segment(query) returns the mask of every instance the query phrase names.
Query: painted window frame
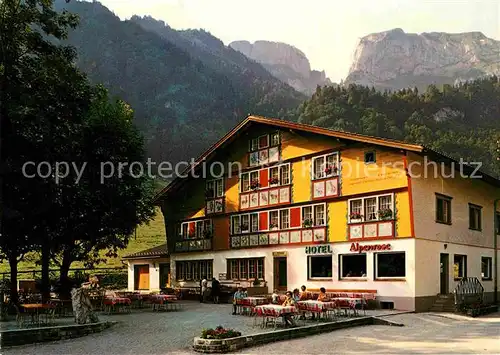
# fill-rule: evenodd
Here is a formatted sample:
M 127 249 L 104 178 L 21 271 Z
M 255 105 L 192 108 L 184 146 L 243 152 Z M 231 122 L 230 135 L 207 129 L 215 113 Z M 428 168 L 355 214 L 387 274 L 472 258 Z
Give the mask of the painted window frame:
M 493 258 L 488 256 L 481 256 L 481 277 L 483 281 L 489 281 L 493 280 Z M 486 260 L 487 270 L 487 275 L 484 275 L 483 272 L 483 264 Z
M 238 182 L 239 193 L 245 193 L 273 188 L 283 187 L 291 185 L 291 164 L 290 162 L 284 163 L 271 166 L 263 168 L 254 169 L 250 171 L 240 173 L 239 176 L 239 184 Z M 268 179 L 272 178 L 271 177 L 271 169 L 276 168 L 278 169 L 278 174 L 279 184 L 270 184 L 268 181 L 268 186 L 263 188 L 259 187 L 254 190 L 250 188 L 252 180 L 252 174 L 257 173 L 257 179 L 260 179 L 260 170 L 268 170 Z M 288 184 L 281 184 L 281 168 L 287 166 L 288 174 Z M 248 176 L 248 189 L 243 192 L 242 180 L 244 175 Z
M 175 260 L 175 271 L 176 281 L 201 281 L 201 277 L 206 276 L 206 279 L 209 280 L 213 277 L 213 259 L 202 259 L 198 260 Z M 195 272 L 194 270 L 195 268 L 199 269 Z M 197 274 L 198 279 L 194 278 Z
M 368 279 L 367 274 L 368 261 L 368 257 L 367 253 L 346 253 L 342 254 L 338 254 L 338 264 L 339 280 L 354 280 L 352 281 L 366 280 Z M 343 274 L 343 269 L 344 263 L 343 259 L 344 257 L 348 257 L 350 256 L 364 256 L 365 258 L 365 276 L 346 276 L 342 276 Z
M 311 179 L 312 181 L 325 179 L 333 177 L 336 177 L 340 175 L 340 154 L 337 150 L 337 152 L 334 152 L 321 155 L 317 156 L 311 158 Z M 331 172 L 333 173 L 327 174 L 325 173 L 327 157 L 332 155 L 336 155 L 336 159 L 334 161 L 337 167 L 337 173 Z M 316 176 L 315 167 L 315 162 L 320 159 L 323 159 L 323 172 L 320 178 Z
M 206 199 L 213 199 L 220 198 L 225 196 L 225 189 L 224 178 L 218 178 L 216 179 L 211 179 L 206 181 L 206 191 L 207 193 L 210 189 L 209 188 L 209 184 L 213 184 L 213 188 L 212 188 L 214 192 L 213 196 L 207 196 L 206 194 Z M 221 194 L 219 194 L 219 190 L 218 185 L 220 183 L 221 190 Z
M 407 263 L 406 252 L 404 251 L 393 251 L 389 252 L 378 252 L 373 254 L 374 262 L 374 278 L 375 280 L 386 279 L 390 280 L 393 279 L 406 279 L 407 275 Z M 391 255 L 398 254 L 402 254 L 404 257 L 404 275 L 402 276 L 380 276 L 379 273 L 379 261 L 378 259 L 380 255 Z
M 333 279 L 333 254 L 316 254 L 314 255 L 308 255 L 307 258 L 307 280 L 329 280 Z M 331 268 L 330 273 L 331 271 L 331 276 L 325 275 L 327 276 L 321 276 L 315 277 L 311 276 L 312 272 L 312 259 L 314 258 L 330 258 L 330 263 Z
M 265 134 L 249 139 L 249 152 L 255 152 L 260 150 L 278 146 L 281 144 L 281 136 L 280 131 L 276 131 L 274 132 Z M 266 137 L 267 144 L 264 146 L 260 146 L 260 140 L 262 137 Z M 278 138 L 278 140 L 277 144 L 273 144 L 272 140 L 272 136 L 274 136 L 275 134 Z
M 230 258 L 226 259 L 227 270 L 228 280 L 239 281 L 248 281 L 257 279 L 258 280 L 265 281 L 265 262 L 264 257 L 251 257 L 247 258 Z M 242 277 L 241 266 L 242 263 L 246 263 L 246 277 Z M 234 272 L 233 271 L 235 264 L 236 264 L 238 271 Z M 251 272 L 251 265 L 253 262 L 253 275 Z M 236 272 L 238 277 L 233 277 Z
M 451 225 L 452 223 L 452 197 L 437 193 L 435 195 L 435 222 L 438 223 L 442 224 Z M 448 208 L 447 213 L 443 214 L 443 218 L 446 214 L 446 218 L 447 220 L 446 221 L 444 217 L 442 220 L 440 215 L 439 214 L 438 205 L 439 201 L 443 201 L 443 202 L 448 204 Z
M 469 220 L 469 229 L 475 231 L 482 231 L 482 225 L 483 227 L 482 218 L 482 211 L 483 207 L 481 206 L 470 203 L 468 204 Z M 471 213 L 477 213 L 478 218 L 477 221 L 477 225 L 473 225 L 473 221 L 474 223 L 476 221 L 470 217 L 472 217 Z
M 260 210 L 256 212 L 239 213 L 230 217 L 230 235 L 250 234 L 254 233 L 265 232 L 269 232 L 285 230 L 292 230 L 308 228 L 327 227 L 328 225 L 327 221 L 328 215 L 327 203 L 317 203 L 313 204 L 305 205 L 271 209 L 267 210 Z M 250 215 L 254 214 L 259 216 L 261 212 L 268 212 L 268 228 L 264 230 L 251 231 L 251 219 Z M 291 217 L 290 209 L 300 207 L 300 214 L 301 226 L 294 227 L 290 227 Z M 304 223 L 303 216 L 303 208 L 308 208 L 306 207 L 311 207 L 313 214 L 313 225 L 310 227 L 304 227 L 303 224 Z M 323 205 L 323 224 L 315 225 L 314 212 L 314 207 L 319 205 Z M 289 227 L 285 229 L 282 229 L 281 220 L 281 211 L 288 210 L 288 221 Z M 271 211 L 277 211 L 278 215 L 278 226 L 275 230 L 270 228 L 271 222 Z M 246 215 L 248 216 L 249 223 L 249 227 L 248 231 L 242 231 L 241 226 L 241 217 Z M 235 219 L 239 219 L 238 226 L 239 224 L 239 232 L 235 234 L 233 226 L 234 226 L 233 221 Z
M 374 222 L 396 220 L 395 201 L 395 193 L 388 193 L 384 194 L 372 195 L 363 197 L 348 199 L 347 204 L 348 202 L 348 224 L 359 223 L 361 222 L 366 223 L 370 223 Z M 380 198 L 389 196 L 391 197 L 391 209 L 393 214 L 392 218 L 383 219 L 378 216 L 378 212 L 380 209 Z M 365 200 L 371 199 L 376 198 L 376 219 L 368 220 L 365 219 Z M 355 222 L 351 217 L 351 203 L 354 201 L 361 201 L 361 207 L 362 217 L 360 222 L 355 218 Z
M 213 223 L 212 219 L 200 219 L 202 220 L 188 221 L 181 222 L 179 234 L 179 237 L 183 240 L 208 239 L 203 237 L 203 231 L 208 230 L 205 228 L 202 229 L 202 235 L 200 236 L 197 235 L 198 227 L 198 223 L 205 224 L 208 220 L 209 224 L 209 227 L 213 235 L 214 230 Z M 195 223 L 195 236 L 190 238 L 189 233 L 189 223 Z M 185 237 L 183 232 L 184 226 L 187 226 L 187 233 L 188 233 Z

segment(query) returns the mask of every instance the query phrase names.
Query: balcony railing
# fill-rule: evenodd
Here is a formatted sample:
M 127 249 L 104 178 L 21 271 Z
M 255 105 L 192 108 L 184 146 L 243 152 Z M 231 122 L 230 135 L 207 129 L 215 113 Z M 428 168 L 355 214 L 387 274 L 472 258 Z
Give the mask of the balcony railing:
M 205 239 L 198 239 L 188 240 L 176 241 L 175 246 L 175 252 L 184 252 L 203 251 L 212 250 L 212 240 L 211 238 L 207 238 Z

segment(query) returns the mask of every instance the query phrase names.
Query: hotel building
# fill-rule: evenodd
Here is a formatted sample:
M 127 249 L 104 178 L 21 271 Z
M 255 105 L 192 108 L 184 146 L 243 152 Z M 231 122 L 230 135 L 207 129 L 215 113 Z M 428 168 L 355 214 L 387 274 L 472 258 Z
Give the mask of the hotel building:
M 500 209 L 496 208 L 496 199 L 500 198 L 500 181 L 422 146 L 391 140 L 343 132 L 257 116 L 249 116 L 199 158 L 195 165 L 186 172 L 187 177 L 177 178 L 158 195 L 157 200 L 165 220 L 171 285 L 175 287 L 198 287 L 201 276 L 214 277 L 224 281 L 251 287 L 255 279 L 267 285 L 269 292 L 275 289 L 290 290 L 304 285 L 309 289 L 325 288 L 332 291 L 369 292 L 375 294 L 378 301 L 399 310 L 424 311 L 430 309 L 438 294 L 450 294 L 461 277 L 477 277 L 484 287 L 486 301 L 494 302 L 498 271 L 498 229 L 495 225 Z

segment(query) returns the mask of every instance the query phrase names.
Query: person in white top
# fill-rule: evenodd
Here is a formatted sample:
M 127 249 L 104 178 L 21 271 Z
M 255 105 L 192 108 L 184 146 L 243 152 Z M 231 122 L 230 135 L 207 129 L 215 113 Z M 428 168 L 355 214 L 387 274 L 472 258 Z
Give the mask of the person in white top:
M 204 303 L 206 299 L 206 295 L 208 286 L 208 282 L 206 278 L 202 278 L 204 279 L 201 282 L 201 298 L 200 302 L 203 303 Z

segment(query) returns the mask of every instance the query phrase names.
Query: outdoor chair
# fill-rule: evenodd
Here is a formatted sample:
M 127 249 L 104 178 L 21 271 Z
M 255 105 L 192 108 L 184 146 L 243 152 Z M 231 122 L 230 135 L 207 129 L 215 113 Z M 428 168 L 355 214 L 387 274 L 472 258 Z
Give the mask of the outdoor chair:
M 30 323 L 32 319 L 32 317 L 30 313 L 23 311 L 25 310 L 21 308 L 17 305 L 14 305 L 14 306 L 16 310 L 16 321 L 17 325 L 21 327 L 25 325 L 27 320 L 29 324 Z

